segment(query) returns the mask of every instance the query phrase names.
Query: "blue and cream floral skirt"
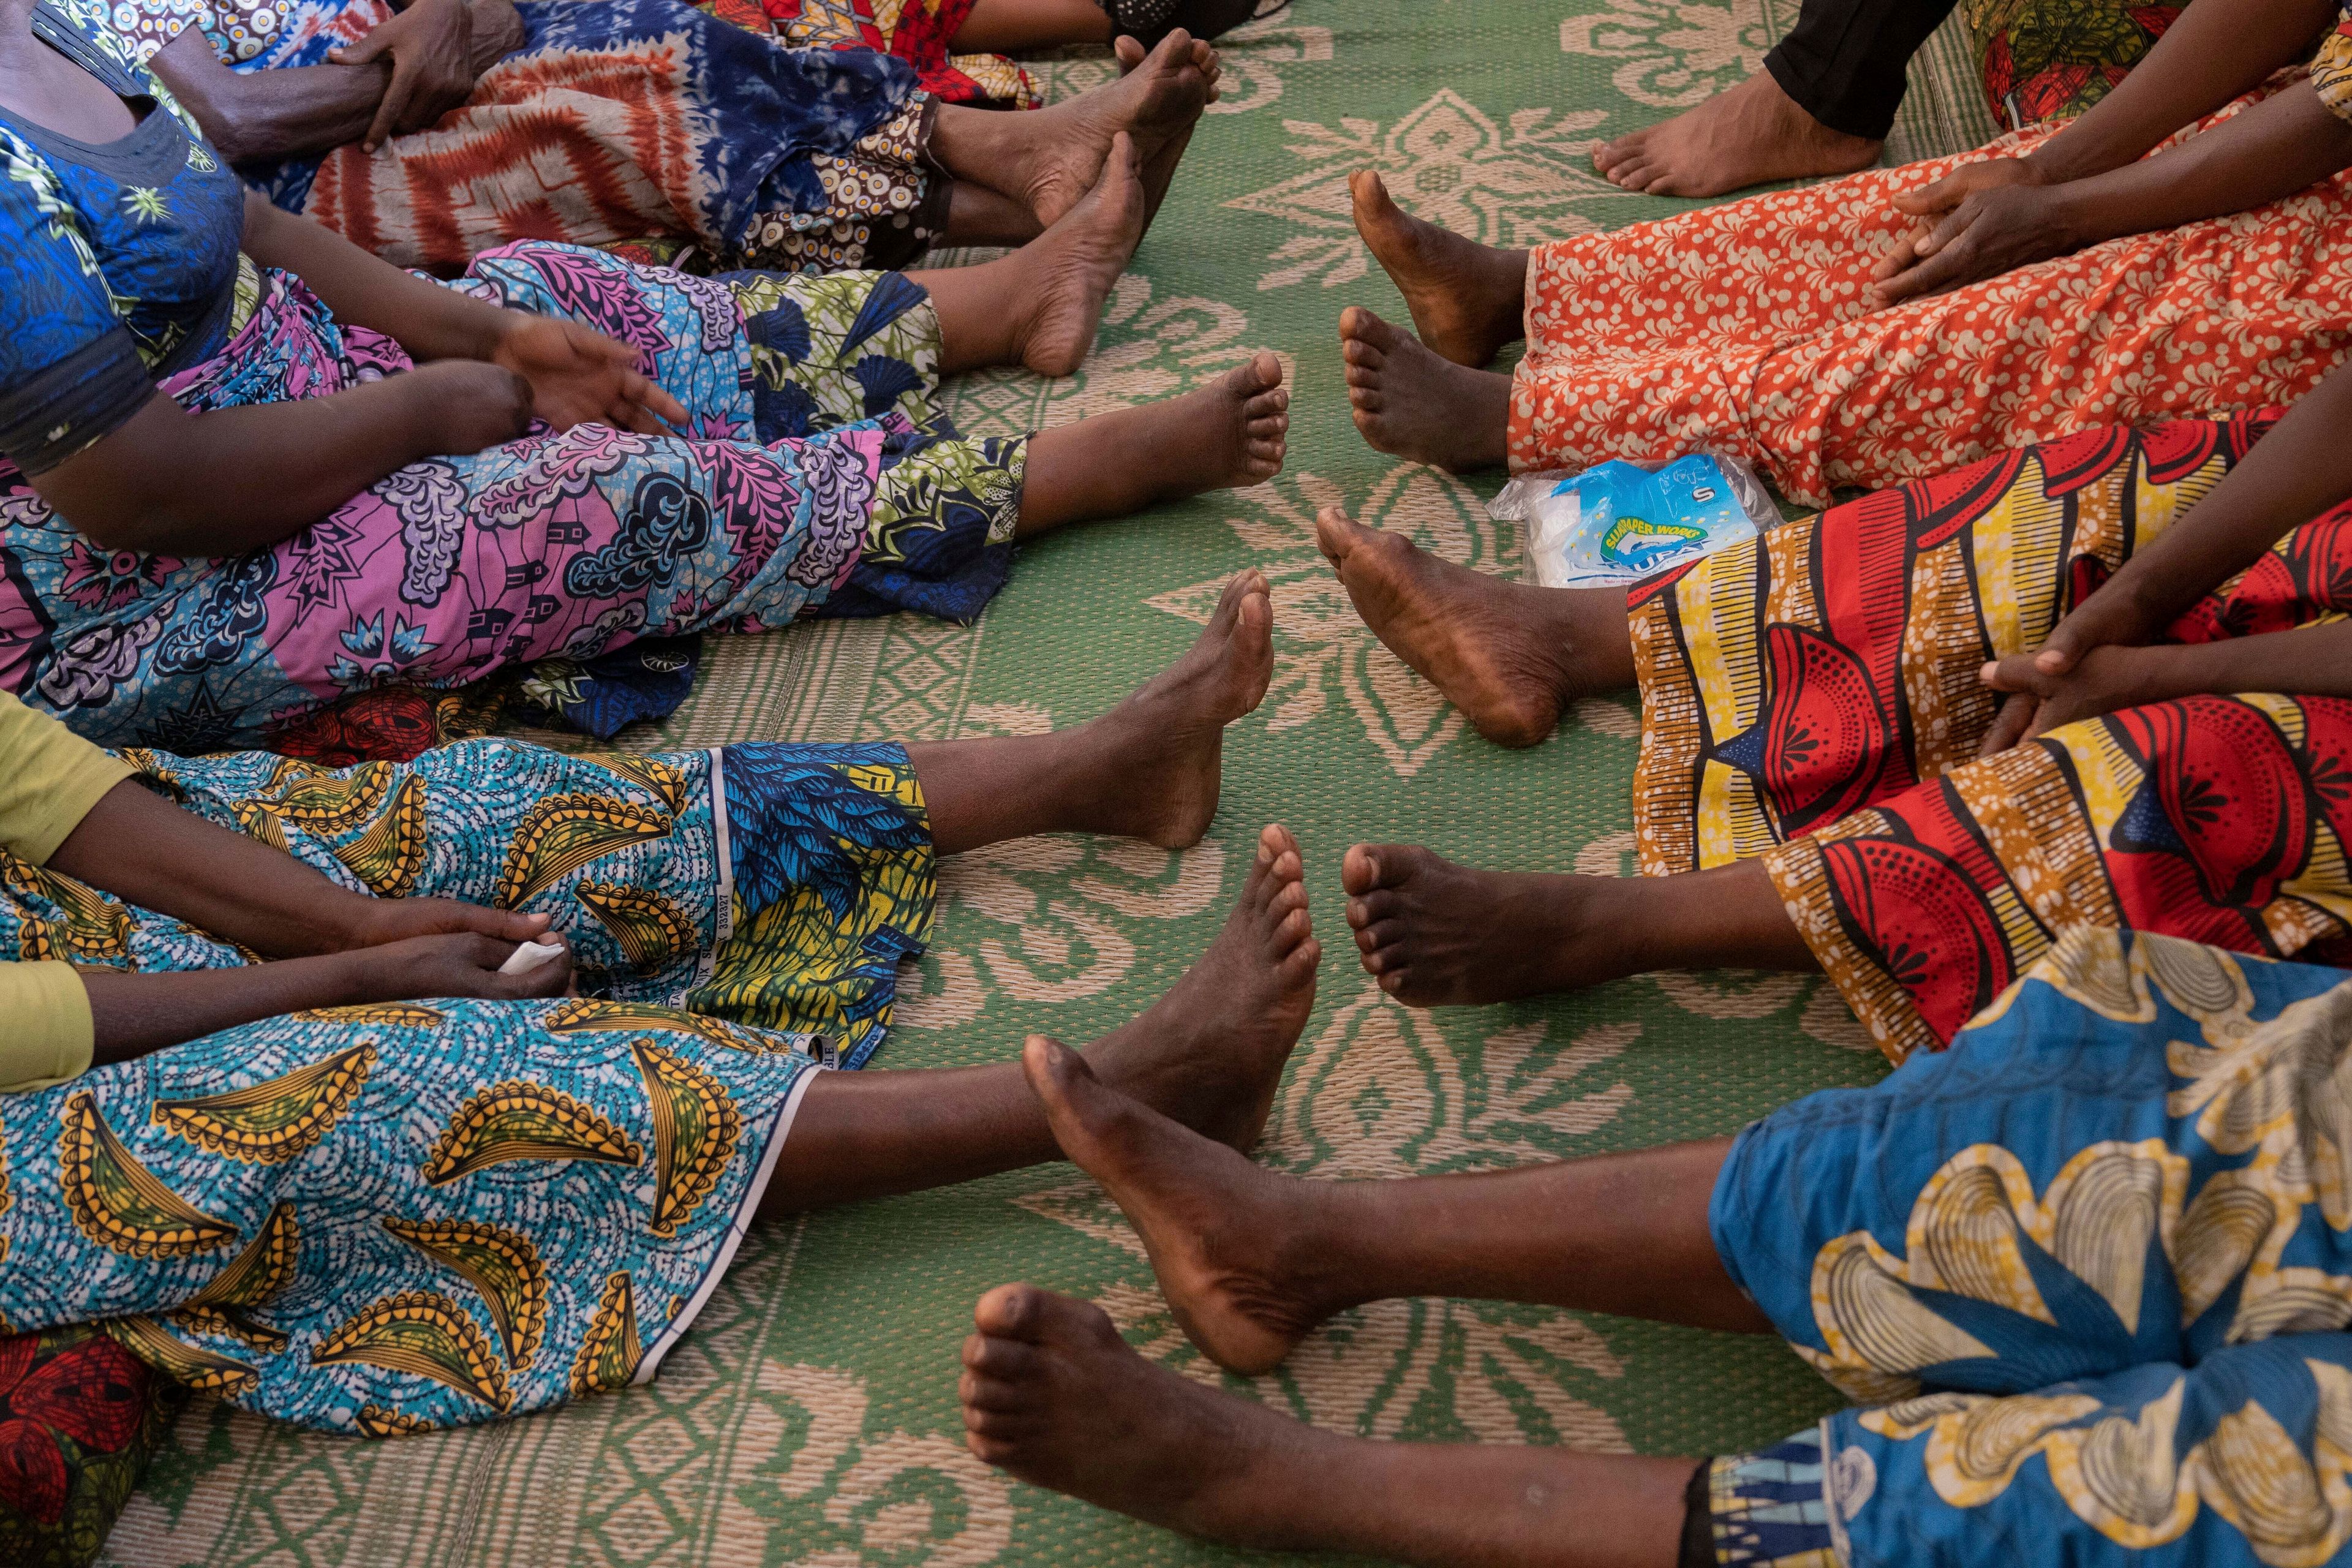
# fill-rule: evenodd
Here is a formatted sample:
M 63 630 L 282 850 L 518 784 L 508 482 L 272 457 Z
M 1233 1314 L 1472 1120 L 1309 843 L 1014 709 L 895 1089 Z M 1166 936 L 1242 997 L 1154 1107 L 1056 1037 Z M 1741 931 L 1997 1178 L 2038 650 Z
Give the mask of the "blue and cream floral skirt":
M 495 739 L 344 770 L 256 753 L 202 760 L 127 752 L 152 784 L 206 818 L 285 849 L 343 885 L 385 897 L 437 896 L 551 914 L 573 948 L 582 995 L 527 1003 L 441 1000 L 305 1012 L 241 1026 L 35 1092 L 0 1096 L 0 1317 L 16 1331 L 95 1321 L 152 1366 L 251 1410 L 310 1426 L 384 1436 L 493 1419 L 648 1379 L 709 1294 L 740 1242 L 815 1068 L 861 1066 L 884 1038 L 898 963 L 922 950 L 932 916 L 934 868 L 926 808 L 902 748 L 753 744 L 677 756 L 571 755 Z M 144 972 L 234 967 L 247 955 L 202 932 L 0 854 L 0 954 Z

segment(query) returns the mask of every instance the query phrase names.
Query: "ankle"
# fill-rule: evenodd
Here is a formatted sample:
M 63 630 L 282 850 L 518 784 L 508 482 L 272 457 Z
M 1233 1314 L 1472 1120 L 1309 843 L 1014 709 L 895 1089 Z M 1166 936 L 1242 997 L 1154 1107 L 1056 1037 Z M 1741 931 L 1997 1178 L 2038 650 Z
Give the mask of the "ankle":
M 1276 1187 L 1270 1224 L 1266 1225 L 1282 1283 L 1310 1321 L 1319 1323 L 1339 1313 L 1400 1293 L 1384 1284 L 1388 1259 L 1379 1251 L 1379 1240 L 1389 1235 L 1393 1216 L 1383 1209 L 1381 1182 L 1352 1180 L 1320 1181 L 1268 1173 Z

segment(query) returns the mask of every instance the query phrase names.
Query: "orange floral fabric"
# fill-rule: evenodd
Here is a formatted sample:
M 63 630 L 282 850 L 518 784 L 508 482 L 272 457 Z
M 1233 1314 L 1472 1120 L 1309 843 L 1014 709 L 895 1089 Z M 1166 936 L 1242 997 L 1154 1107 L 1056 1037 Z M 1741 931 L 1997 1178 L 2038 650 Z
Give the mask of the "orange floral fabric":
M 1973 153 L 1693 211 L 1669 219 L 1547 244 L 1530 256 L 1526 311 L 1527 354 L 1514 378 L 1508 452 L 1516 472 L 1703 451 L 1747 459 L 1794 502 L 1823 507 L 1838 487 L 1880 488 L 1937 474 L 1992 453 L 2094 426 L 2292 404 L 2352 353 L 2352 173 L 2250 213 L 2115 240 L 1938 296 L 1866 314 L 1861 299 L 1874 266 L 1910 228 L 1891 200 L 1975 160 L 2025 153 L 2052 131 L 2006 136 Z

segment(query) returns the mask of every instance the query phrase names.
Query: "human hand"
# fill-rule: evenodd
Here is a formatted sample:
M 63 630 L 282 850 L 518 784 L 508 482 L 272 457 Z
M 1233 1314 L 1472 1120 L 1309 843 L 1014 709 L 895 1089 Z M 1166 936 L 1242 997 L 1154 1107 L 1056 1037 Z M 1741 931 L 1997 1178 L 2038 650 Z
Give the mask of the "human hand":
M 409 1001 L 437 997 L 466 997 L 509 1000 L 561 995 L 571 990 L 574 966 L 569 949 L 521 974 L 505 974 L 499 971 L 520 944 L 472 931 L 416 936 L 343 955 L 352 970 L 352 993 L 359 1003 Z
M 406 384 L 427 429 L 423 449 L 434 455 L 467 455 L 519 438 L 528 431 L 533 414 L 533 389 L 530 383 L 508 367 L 478 360 L 452 359 L 429 362 L 394 379 Z
M 1968 165 L 1945 179 L 1894 198 L 1898 209 L 1921 220 L 1902 244 L 1875 266 L 1867 297 L 1874 309 L 1955 289 L 2070 251 L 2081 244 L 2067 206 L 2055 188 L 2044 184 L 2027 159 L 2002 159 Z
M 472 37 L 471 68 L 476 80 L 505 58 L 520 49 L 527 40 L 527 33 L 520 13 L 512 0 L 467 0 Z
M 331 50 L 328 58 L 338 65 L 366 66 L 389 55 L 393 76 L 362 142 L 373 153 L 391 134 L 426 130 L 471 97 L 477 75 L 472 36 L 473 13 L 465 0 L 415 0 L 408 7 L 375 28 L 358 43 Z
M 361 899 L 338 945 L 346 950 L 382 946 L 422 936 L 476 933 L 511 944 L 541 940 L 551 927 L 551 917 L 542 913 L 529 914 L 442 899 Z
M 1985 664 L 1979 677 L 1995 690 L 2011 693 L 1979 750 L 1979 756 L 1990 756 L 2062 726 L 2139 702 L 2148 649 L 2109 645 L 2091 647 L 2062 672 L 2043 668 L 2039 655 L 2017 655 Z
M 639 371 L 639 351 L 569 321 L 510 311 L 504 330 L 491 354 L 491 362 L 526 380 L 536 415 L 559 431 L 584 422 L 600 422 L 649 436 L 667 434 L 663 420 L 683 428 L 689 418 L 684 406 Z

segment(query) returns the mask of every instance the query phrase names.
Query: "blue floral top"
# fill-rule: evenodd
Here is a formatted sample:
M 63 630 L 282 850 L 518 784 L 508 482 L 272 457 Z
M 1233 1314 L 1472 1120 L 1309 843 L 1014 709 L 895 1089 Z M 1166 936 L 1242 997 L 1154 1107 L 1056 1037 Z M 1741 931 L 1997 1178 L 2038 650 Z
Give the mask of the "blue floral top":
M 54 466 L 119 427 L 144 405 L 159 380 L 215 353 L 228 338 L 239 277 L 244 193 L 241 184 L 158 82 L 131 58 L 91 0 L 41 0 L 32 20 L 36 34 L 116 91 L 141 119 L 130 134 L 102 146 L 82 142 L 0 109 L 0 249 L 5 249 L 8 285 L 0 300 L 0 454 L 28 475 Z

